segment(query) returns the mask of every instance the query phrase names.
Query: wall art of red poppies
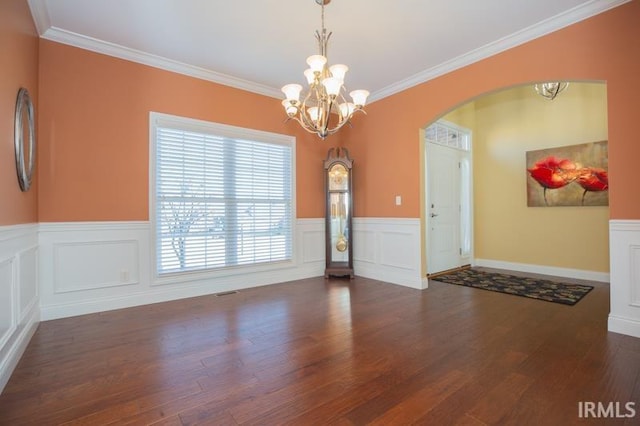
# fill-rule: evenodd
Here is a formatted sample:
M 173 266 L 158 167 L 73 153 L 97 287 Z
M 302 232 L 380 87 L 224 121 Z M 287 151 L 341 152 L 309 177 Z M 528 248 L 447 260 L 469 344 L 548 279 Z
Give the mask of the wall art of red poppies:
M 608 206 L 608 141 L 590 143 L 532 151 L 526 152 L 527 184 L 527 202 L 529 207 L 550 206 Z

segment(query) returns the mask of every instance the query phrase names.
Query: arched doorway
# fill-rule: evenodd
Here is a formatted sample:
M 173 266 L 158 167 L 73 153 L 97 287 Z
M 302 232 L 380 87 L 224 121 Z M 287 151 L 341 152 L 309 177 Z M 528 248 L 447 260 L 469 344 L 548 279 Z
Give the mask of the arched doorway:
M 531 85 L 518 86 L 476 98 L 441 117 L 446 121 L 473 131 L 473 218 L 474 264 L 484 266 L 603 281 L 609 281 L 608 207 L 527 207 L 526 192 L 527 177 L 525 156 L 527 151 L 608 140 L 606 86 L 602 83 L 571 83 L 571 87 L 551 102 L 536 94 Z M 424 206 L 424 223 L 428 222 L 429 206 Z M 429 273 L 429 252 L 425 257 Z

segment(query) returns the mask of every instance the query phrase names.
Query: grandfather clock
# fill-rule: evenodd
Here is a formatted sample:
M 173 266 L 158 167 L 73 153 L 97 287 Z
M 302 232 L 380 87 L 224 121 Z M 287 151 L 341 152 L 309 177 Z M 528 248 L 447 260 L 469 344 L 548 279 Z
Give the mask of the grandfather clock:
M 325 278 L 332 276 L 345 276 L 354 277 L 353 264 L 352 219 L 353 210 L 352 191 L 352 171 L 353 161 L 349 157 L 348 149 L 342 148 L 331 148 L 324 163 L 326 205 L 325 224 L 326 265 Z

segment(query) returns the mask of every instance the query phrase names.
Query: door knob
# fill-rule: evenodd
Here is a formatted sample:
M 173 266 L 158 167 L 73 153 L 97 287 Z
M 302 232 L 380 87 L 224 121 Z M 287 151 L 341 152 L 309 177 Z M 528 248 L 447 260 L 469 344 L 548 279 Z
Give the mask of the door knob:
M 432 219 L 433 218 L 438 216 L 438 214 L 432 213 L 431 214 Z

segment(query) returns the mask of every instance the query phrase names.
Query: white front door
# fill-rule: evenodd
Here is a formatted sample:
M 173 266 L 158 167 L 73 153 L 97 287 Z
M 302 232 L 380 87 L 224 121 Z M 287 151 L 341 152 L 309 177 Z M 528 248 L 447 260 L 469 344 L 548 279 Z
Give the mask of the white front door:
M 426 225 L 427 273 L 433 274 L 462 266 L 471 262 L 471 204 L 470 187 L 471 183 L 470 166 L 470 135 L 457 128 L 451 129 L 437 122 L 439 134 L 444 129 L 447 133 L 447 141 L 452 134 L 457 135 L 447 144 L 439 137 L 435 140 L 439 143 L 426 142 L 425 147 L 426 163 L 426 216 L 425 221 Z M 455 141 L 456 138 L 467 138 L 466 142 Z
M 427 182 L 428 204 L 426 209 L 428 228 L 428 261 L 427 265 L 428 273 L 432 274 L 460 266 L 460 235 L 459 231 L 460 215 L 460 171 L 457 150 L 438 145 L 429 143 L 427 147 L 427 163 L 428 173 Z

